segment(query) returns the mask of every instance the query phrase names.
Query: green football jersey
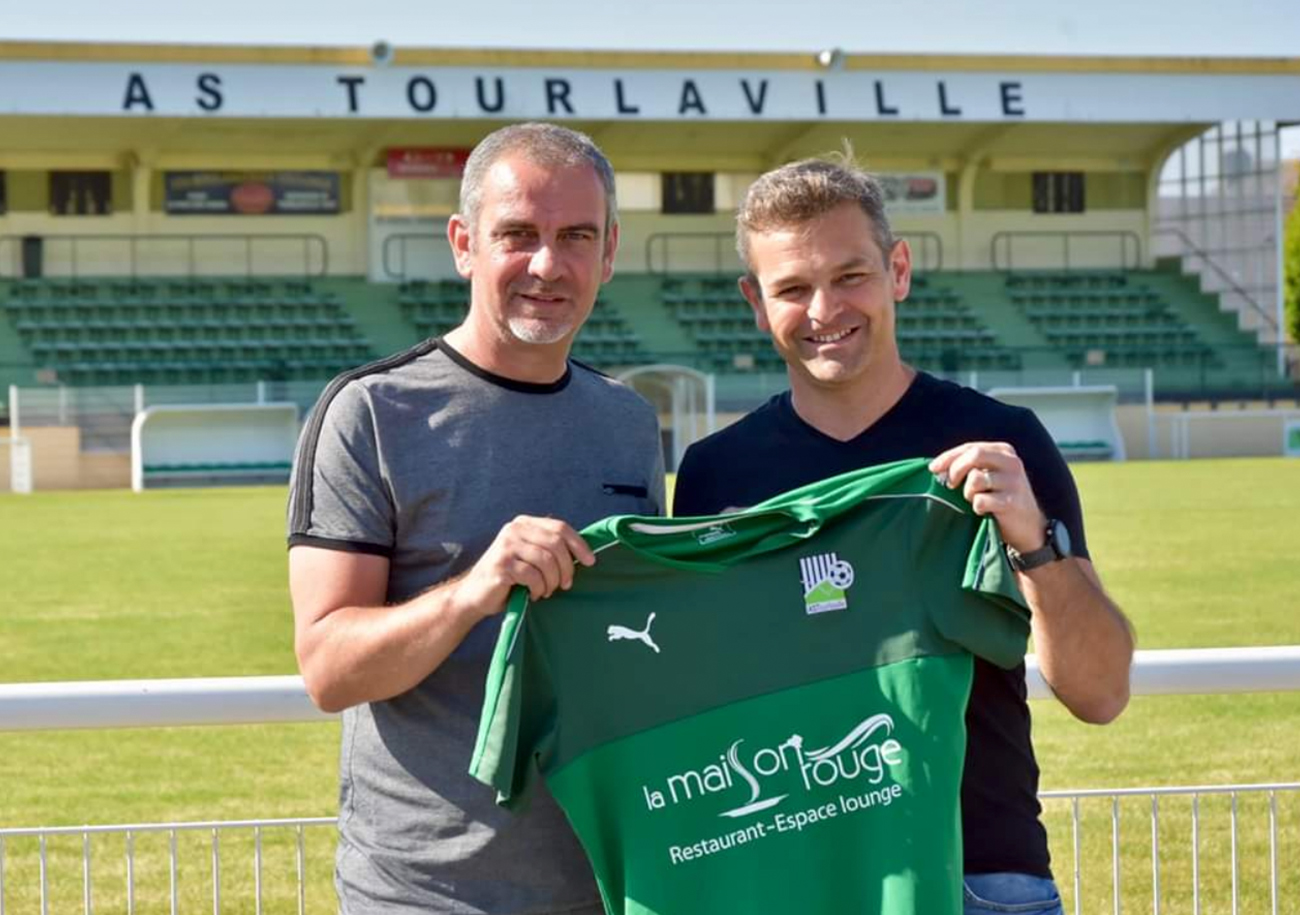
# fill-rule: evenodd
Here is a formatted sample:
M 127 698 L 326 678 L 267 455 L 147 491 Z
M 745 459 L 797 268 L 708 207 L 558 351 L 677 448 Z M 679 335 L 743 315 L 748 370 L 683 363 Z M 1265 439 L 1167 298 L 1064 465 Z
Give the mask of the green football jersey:
M 780 495 L 744 512 L 704 519 L 609 517 L 582 532 L 598 555 L 595 567 L 578 571 L 572 589 L 530 607 L 527 592 L 517 588 L 507 609 L 488 680 L 472 774 L 497 789 L 499 804 L 519 806 L 539 773 L 565 812 L 591 861 L 608 912 L 632 915 L 752 915 L 756 913 L 958 915 L 963 904 L 959 794 L 965 747 L 964 713 L 973 675 L 972 652 L 1009 669 L 1025 655 L 1029 619 L 993 520 L 976 516 L 960 494 L 936 483 L 922 459 L 858 470 Z

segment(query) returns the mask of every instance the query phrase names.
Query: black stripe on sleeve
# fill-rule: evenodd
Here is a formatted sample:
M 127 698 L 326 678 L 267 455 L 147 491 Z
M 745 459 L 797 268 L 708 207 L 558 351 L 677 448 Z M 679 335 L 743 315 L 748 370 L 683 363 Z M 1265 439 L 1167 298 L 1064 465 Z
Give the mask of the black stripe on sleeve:
M 288 539 L 288 547 L 309 546 L 337 551 L 380 556 L 391 559 L 393 553 L 392 547 L 375 544 L 318 537 L 304 534 L 293 534 Z
M 355 380 L 392 370 L 424 356 L 438 348 L 438 339 L 431 338 L 407 350 L 338 375 L 328 384 L 318 399 L 303 431 L 297 455 L 296 479 L 297 486 L 290 509 L 290 546 L 299 537 L 307 535 L 298 533 L 309 529 L 313 503 L 312 496 L 316 451 L 325 416 L 332 401 L 344 387 Z M 336 544 L 342 541 L 329 541 Z

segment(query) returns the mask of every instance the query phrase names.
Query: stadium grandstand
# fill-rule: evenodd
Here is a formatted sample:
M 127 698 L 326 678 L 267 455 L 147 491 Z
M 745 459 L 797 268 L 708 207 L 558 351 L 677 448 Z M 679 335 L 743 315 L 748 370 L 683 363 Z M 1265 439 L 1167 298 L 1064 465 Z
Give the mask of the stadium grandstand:
M 1054 871 L 1068 912 L 1297 912 L 1300 898 L 1300 635 L 1295 619 L 1300 460 L 1158 461 L 1149 458 L 1300 455 L 1300 349 L 1285 316 L 1282 223 L 1295 204 L 1300 152 L 1300 21 L 1283 1 L 1074 4 L 930 2 L 922 9 L 669 0 L 641 10 L 616 0 L 593 13 L 533 0 L 434 14 L 412 0 L 373 5 L 237 1 L 186 10 L 140 0 L 73 22 L 88 0 L 7 10 L 0 28 L 0 560 L 7 596 L 0 622 L 0 912 L 335 912 L 338 721 L 314 707 L 295 671 L 283 552 L 284 487 L 195 485 L 283 482 L 299 427 L 332 376 L 455 327 L 469 298 L 444 238 L 469 149 L 497 126 L 525 119 L 556 120 L 590 133 L 616 167 L 622 238 L 616 266 L 573 355 L 631 383 L 659 408 L 670 471 L 688 443 L 787 386 L 783 367 L 737 290 L 732 212 L 755 177 L 782 162 L 849 148 L 886 186 L 893 230 L 911 245 L 917 275 L 897 317 L 904 358 L 923 369 L 1035 409 L 1070 459 L 1087 506 L 1090 549 L 1141 638 L 1128 712 L 1106 728 L 1083 727 L 1057 704 L 1034 656 L 1026 661 Z M 192 486 L 166 493 L 44 491 Z
M 37 454 L 36 467 L 65 466 L 59 485 L 125 485 L 130 420 L 146 403 L 286 399 L 307 410 L 328 377 L 456 325 L 464 311 L 468 287 L 455 273 L 444 236 L 468 148 L 509 119 L 559 119 L 592 134 L 618 169 L 622 238 L 616 273 L 576 343 L 575 356 L 614 374 L 655 364 L 710 378 L 708 415 L 740 413 L 783 384 L 782 366 L 737 291 L 731 212 L 750 180 L 772 164 L 850 146 L 887 186 L 895 230 L 912 245 L 919 276 L 898 313 L 903 356 L 919 367 L 988 388 L 1115 385 L 1121 404 L 1293 403 L 1298 362 L 1282 318 L 1280 126 L 1299 116 L 1296 60 L 878 55 L 759 53 L 517 52 L 366 47 L 315 48 L 12 43 L 0 46 L 0 375 L 13 421 L 41 440 L 41 427 L 77 428 L 59 441 L 91 456 L 60 461 Z M 1126 455 L 1173 453 L 1175 433 L 1162 443 L 1129 434 Z

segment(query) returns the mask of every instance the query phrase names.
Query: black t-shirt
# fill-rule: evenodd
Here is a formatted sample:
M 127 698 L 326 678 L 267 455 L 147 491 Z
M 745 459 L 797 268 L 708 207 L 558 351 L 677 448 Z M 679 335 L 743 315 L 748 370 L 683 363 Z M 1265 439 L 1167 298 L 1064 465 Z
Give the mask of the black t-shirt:
M 972 390 L 919 373 L 903 396 L 884 416 L 855 438 L 842 443 L 810 427 L 794 411 L 789 392 L 776 396 L 728 428 L 689 447 L 678 470 L 673 515 L 705 515 L 748 506 L 795 487 L 861 467 L 914 457 L 933 457 L 954 446 L 971 441 L 1009 442 L 1023 461 L 1031 487 L 1044 513 L 1066 524 L 1075 556 L 1088 557 L 1081 509 L 1074 481 L 1052 438 L 1031 411 L 1004 404 Z M 968 742 L 961 795 L 966 873 L 1018 872 L 1050 877 L 1050 860 L 1037 797 L 1039 771 L 1032 749 L 1023 664 L 1008 672 L 976 657 L 974 682 L 967 714 Z

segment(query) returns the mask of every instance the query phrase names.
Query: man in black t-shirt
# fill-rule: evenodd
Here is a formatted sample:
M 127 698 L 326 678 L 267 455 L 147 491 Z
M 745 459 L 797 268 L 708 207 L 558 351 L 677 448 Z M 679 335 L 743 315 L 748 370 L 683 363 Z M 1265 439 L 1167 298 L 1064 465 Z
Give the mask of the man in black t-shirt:
M 895 335 L 895 306 L 910 292 L 911 262 L 907 242 L 892 238 L 877 181 L 848 164 L 808 159 L 765 174 L 749 189 L 738 213 L 738 247 L 748 271 L 739 284 L 757 319 L 787 363 L 791 387 L 735 424 L 689 448 L 677 473 L 674 514 L 710 514 L 751 505 L 793 487 L 859 467 L 911 457 L 935 457 L 929 468 L 952 487 L 960 486 L 976 512 L 995 516 L 1033 615 L 1033 638 L 1043 674 L 1057 696 L 1078 719 L 1095 723 L 1112 721 L 1127 705 L 1133 637 L 1125 617 L 1104 592 L 1088 555 L 1077 489 L 1051 437 L 1032 413 L 917 371 L 901 361 Z M 967 914 L 1013 905 L 1022 913 L 1054 913 L 1060 910 L 1037 799 L 1038 769 L 1031 744 L 1023 665 L 1008 673 L 978 660 L 967 718 L 969 736 L 962 792 Z

